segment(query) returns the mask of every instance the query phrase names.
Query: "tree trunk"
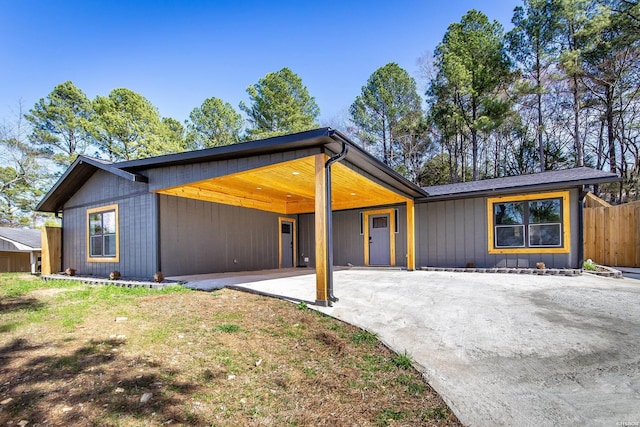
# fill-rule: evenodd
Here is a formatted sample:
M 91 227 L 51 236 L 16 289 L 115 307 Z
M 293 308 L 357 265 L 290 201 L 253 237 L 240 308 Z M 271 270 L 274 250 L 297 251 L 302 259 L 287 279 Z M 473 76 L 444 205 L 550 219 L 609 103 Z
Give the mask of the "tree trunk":
M 389 166 L 389 159 L 387 147 L 387 131 L 386 127 L 387 127 L 385 118 L 383 115 L 382 121 L 383 119 L 382 126 L 382 132 L 383 154 L 383 163 L 388 166 Z
M 600 128 L 598 134 L 598 144 L 596 156 L 596 169 L 600 170 L 603 168 L 604 162 L 605 155 L 604 157 L 604 133 L 605 121 L 600 119 Z
M 537 107 L 538 122 L 537 125 L 537 134 L 539 157 L 539 162 L 540 172 L 545 172 L 545 152 L 543 142 L 543 126 L 542 103 L 542 96 L 541 89 L 542 91 L 541 78 L 541 69 L 539 49 L 536 55 L 536 85 Z
M 572 79 L 573 85 L 572 89 L 574 105 L 573 104 L 574 116 L 574 144 L 576 152 L 576 167 L 584 167 L 584 148 L 580 139 L 579 124 L 580 126 L 580 103 L 578 83 L 578 77 L 574 76 Z
M 478 150 L 477 133 L 477 129 L 475 128 L 477 111 L 477 107 L 475 97 L 472 101 L 472 121 L 471 126 L 472 148 L 472 157 L 473 181 L 478 181 Z
M 613 102 L 613 89 L 611 84 L 606 84 L 605 88 L 606 102 L 606 113 L 607 131 L 607 135 L 609 151 L 609 160 L 610 170 L 612 173 L 616 173 L 617 169 L 616 153 L 615 144 L 614 125 Z

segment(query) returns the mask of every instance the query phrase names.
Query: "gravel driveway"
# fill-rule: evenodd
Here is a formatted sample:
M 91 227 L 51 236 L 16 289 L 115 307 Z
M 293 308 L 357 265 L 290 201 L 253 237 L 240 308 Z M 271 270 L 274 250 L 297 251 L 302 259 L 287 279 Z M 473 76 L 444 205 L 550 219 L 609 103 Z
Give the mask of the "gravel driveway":
M 506 425 L 511 426 L 606 425 L 611 426 L 640 425 L 640 282 L 629 279 L 613 279 L 590 276 L 572 277 L 466 273 L 347 270 L 336 272 L 334 278 L 335 293 L 341 300 L 333 307 L 319 309 L 325 313 L 374 332 L 396 352 L 407 351 L 420 366 L 429 382 L 442 396 L 463 423 L 472 426 Z M 242 284 L 238 286 L 263 292 L 307 300 L 314 296 L 315 276 L 307 275 Z

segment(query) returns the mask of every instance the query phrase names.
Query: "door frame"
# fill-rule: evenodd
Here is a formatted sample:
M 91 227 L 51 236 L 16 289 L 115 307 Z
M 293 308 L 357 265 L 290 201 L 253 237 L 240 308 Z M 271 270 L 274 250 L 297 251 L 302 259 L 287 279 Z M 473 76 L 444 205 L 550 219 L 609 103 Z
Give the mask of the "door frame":
M 287 217 L 279 217 L 278 220 L 278 268 L 282 269 L 282 231 L 282 223 L 285 222 L 292 223 L 292 227 L 293 255 L 293 267 L 295 268 L 297 265 L 297 232 L 296 219 Z
M 381 209 L 366 211 L 364 211 L 364 224 L 363 229 L 364 233 L 364 237 L 363 241 L 364 245 L 364 262 L 365 266 L 370 266 L 369 241 L 369 227 L 370 229 L 369 220 L 370 216 L 383 215 L 389 215 L 389 234 L 390 232 L 389 240 L 390 266 L 396 266 L 395 241 L 395 208 L 389 208 L 387 209 Z

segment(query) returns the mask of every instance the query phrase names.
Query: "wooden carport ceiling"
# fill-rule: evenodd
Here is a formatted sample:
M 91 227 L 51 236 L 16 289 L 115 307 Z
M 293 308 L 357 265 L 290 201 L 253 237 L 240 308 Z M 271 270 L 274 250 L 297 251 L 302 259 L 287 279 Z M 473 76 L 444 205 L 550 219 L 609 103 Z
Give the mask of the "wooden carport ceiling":
M 159 190 L 158 193 L 256 209 L 284 214 L 314 213 L 315 181 L 315 169 L 313 156 L 299 159 L 201 181 L 181 186 Z M 360 208 L 401 202 L 405 202 L 406 198 L 372 181 L 340 163 L 336 163 L 331 167 L 332 177 L 332 210 Z

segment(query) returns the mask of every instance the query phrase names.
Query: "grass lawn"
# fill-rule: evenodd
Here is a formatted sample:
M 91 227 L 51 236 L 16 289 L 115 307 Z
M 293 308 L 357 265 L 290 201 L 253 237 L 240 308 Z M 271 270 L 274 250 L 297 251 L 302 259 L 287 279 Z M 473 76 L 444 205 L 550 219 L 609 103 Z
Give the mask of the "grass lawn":
M 193 426 L 252 425 L 286 426 L 321 425 L 378 426 L 459 425 L 458 420 L 412 366 L 410 356 L 395 354 L 378 342 L 374 335 L 314 311 L 304 306 L 232 290 L 204 293 L 173 286 L 162 291 L 43 280 L 28 275 L 0 274 L 0 425 L 23 425 L 122 426 L 185 425 Z

